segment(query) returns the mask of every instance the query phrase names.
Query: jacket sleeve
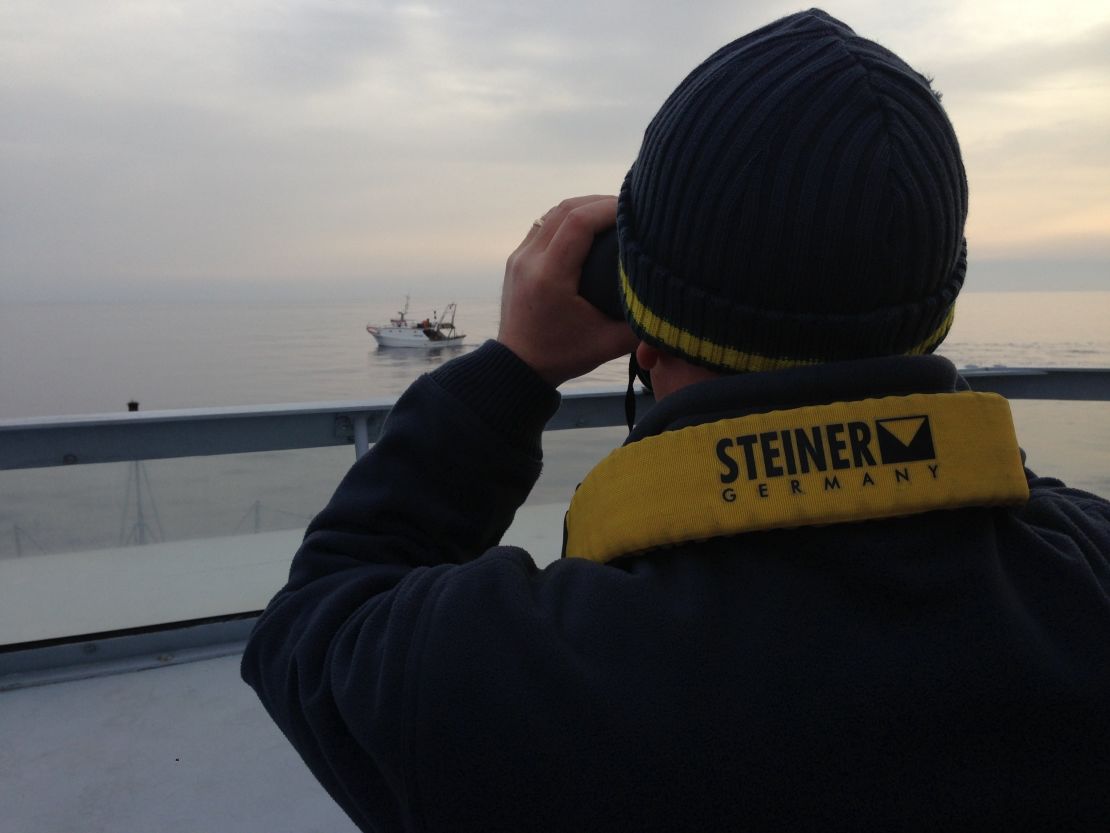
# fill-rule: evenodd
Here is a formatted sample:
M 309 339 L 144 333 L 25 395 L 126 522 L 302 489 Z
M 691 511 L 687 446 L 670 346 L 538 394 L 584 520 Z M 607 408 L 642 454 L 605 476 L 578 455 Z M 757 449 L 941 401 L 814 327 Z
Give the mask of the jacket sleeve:
M 275 721 L 332 797 L 366 830 L 412 829 L 415 821 L 407 815 L 413 801 L 406 726 L 415 710 L 414 671 L 424 611 L 442 578 L 496 545 L 534 484 L 541 467 L 540 433 L 558 405 L 559 395 L 504 346 L 490 342 L 415 382 L 393 407 L 377 443 L 346 475 L 326 508 L 312 522 L 292 564 L 289 581 L 262 613 L 243 655 L 242 673 Z

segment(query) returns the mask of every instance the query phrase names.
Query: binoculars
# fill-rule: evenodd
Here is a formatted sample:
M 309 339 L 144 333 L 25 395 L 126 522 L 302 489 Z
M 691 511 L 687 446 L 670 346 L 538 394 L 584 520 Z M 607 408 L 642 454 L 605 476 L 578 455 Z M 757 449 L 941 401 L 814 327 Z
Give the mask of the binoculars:
M 624 320 L 619 277 L 617 228 L 614 226 L 596 236 L 583 264 L 579 286 L 579 294 L 610 318 L 617 320 Z

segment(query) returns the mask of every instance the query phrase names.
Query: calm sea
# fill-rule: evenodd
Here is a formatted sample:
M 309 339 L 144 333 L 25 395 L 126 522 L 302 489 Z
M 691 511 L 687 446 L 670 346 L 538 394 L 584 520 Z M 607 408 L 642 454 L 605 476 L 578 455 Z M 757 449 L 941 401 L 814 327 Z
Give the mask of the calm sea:
M 468 336 L 463 346 L 430 351 L 378 348 L 365 329 L 366 323 L 384 323 L 399 307 L 394 299 L 345 303 L 17 304 L 0 307 L 0 419 L 123 411 L 133 398 L 146 410 L 359 399 L 397 395 L 419 375 L 495 336 L 499 315 L 497 297 L 459 298 L 458 326 Z M 1110 366 L 1110 292 L 965 293 L 959 301 L 955 326 L 941 352 L 960 366 Z M 576 383 L 580 386 L 619 386 L 627 379 L 624 360 L 608 364 Z M 447 299 L 413 298 L 409 318 L 417 320 L 431 313 Z

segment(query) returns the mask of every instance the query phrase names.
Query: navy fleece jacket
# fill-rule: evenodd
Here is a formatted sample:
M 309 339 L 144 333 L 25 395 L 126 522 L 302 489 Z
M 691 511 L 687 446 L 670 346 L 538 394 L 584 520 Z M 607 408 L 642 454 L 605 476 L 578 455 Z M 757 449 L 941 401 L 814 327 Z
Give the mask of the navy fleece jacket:
M 504 347 L 491 343 L 417 381 L 394 407 L 379 441 L 347 474 L 328 506 L 311 524 L 284 587 L 261 616 L 243 658 L 242 673 L 321 783 L 362 829 L 369 831 L 983 830 L 1106 829 L 1110 807 L 1110 503 L 1030 473 L 1031 500 L 1019 509 L 969 508 L 889 520 L 765 532 L 716 539 L 600 564 L 566 558 L 540 571 L 525 551 L 496 545 L 540 472 L 540 432 L 559 397 Z M 947 361 L 930 357 L 803 370 L 708 382 L 657 405 L 632 438 L 785 401 L 823 402 L 882 393 L 952 391 L 958 379 Z

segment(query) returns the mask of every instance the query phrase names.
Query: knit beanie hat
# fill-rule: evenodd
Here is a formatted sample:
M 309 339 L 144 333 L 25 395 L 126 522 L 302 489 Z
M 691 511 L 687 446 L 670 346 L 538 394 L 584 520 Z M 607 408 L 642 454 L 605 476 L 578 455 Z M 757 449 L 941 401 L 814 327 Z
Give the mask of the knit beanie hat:
M 640 339 L 694 363 L 728 372 L 767 370 L 836 360 L 931 352 L 947 334 L 966 269 L 967 184 L 955 133 L 927 79 L 890 52 L 818 9 L 786 17 L 726 45 L 694 70 L 673 92 L 646 130 L 642 148 L 624 181 L 617 205 L 621 288 L 627 318 Z

